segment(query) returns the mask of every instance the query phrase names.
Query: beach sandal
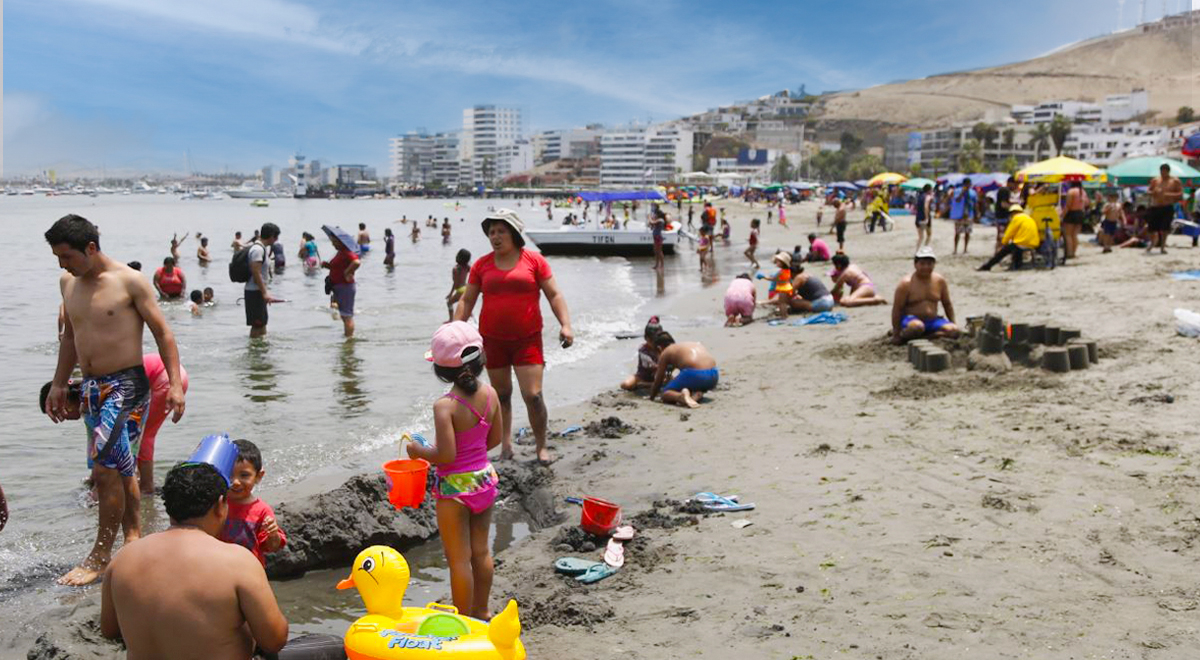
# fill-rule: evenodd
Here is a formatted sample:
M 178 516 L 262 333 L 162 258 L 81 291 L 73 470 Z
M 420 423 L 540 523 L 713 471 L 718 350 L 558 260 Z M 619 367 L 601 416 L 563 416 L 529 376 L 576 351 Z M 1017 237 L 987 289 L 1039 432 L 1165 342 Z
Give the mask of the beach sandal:
M 567 575 L 574 576 L 578 576 L 597 566 L 604 566 L 601 562 L 570 557 L 556 559 L 554 566 L 556 572 Z
M 577 581 L 584 584 L 591 584 L 600 581 L 616 573 L 617 569 L 604 563 L 596 563 L 596 565 L 590 568 L 585 572 L 574 579 Z
M 755 509 L 755 504 L 751 503 L 743 504 L 722 496 L 706 492 L 704 493 L 698 493 L 694 499 L 700 503 L 707 511 L 722 512 L 730 512 L 747 511 Z
M 635 531 L 634 527 L 631 525 L 623 525 L 616 528 L 613 533 L 612 539 L 621 542 L 629 541 L 634 537 Z
M 624 564 L 624 544 L 614 538 L 609 540 L 604 553 L 604 560 L 605 564 L 613 568 L 621 568 Z
M 564 429 L 556 434 L 560 437 L 564 437 L 578 432 L 584 429 L 582 428 L 584 427 L 576 425 L 577 426 L 571 426 Z

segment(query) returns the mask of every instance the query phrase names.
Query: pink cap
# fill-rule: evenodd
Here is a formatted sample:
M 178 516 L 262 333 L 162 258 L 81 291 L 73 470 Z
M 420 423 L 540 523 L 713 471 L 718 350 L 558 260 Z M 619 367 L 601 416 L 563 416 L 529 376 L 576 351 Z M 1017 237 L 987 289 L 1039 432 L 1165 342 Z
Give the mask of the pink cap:
M 461 367 L 464 362 L 461 354 L 468 348 L 473 347 L 477 349 L 477 356 L 482 354 L 482 338 L 477 330 L 468 323 L 461 321 L 454 321 L 443 325 L 434 333 L 431 344 L 431 350 L 427 358 L 439 366 L 450 367 Z

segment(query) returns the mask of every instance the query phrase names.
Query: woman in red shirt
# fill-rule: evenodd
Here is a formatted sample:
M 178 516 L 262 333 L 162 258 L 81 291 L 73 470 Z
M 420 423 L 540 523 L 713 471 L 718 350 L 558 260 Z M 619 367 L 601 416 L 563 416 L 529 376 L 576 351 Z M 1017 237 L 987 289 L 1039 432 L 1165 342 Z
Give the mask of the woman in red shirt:
M 356 282 L 353 276 L 361 264 L 357 254 L 340 241 L 331 237 L 332 241 L 337 252 L 333 259 L 327 262 L 322 262 L 321 266 L 330 270 L 329 277 L 333 288 L 332 295 L 338 306 L 338 311 L 344 326 L 344 336 L 348 338 L 353 336 L 355 329 L 354 318 L 353 320 L 356 294 Z
M 186 279 L 181 270 L 176 267 L 176 260 L 172 257 L 166 257 L 163 262 L 163 266 L 158 269 L 153 278 L 153 283 L 162 298 L 178 298 L 182 296 L 186 287 Z
M 503 424 L 501 459 L 513 457 L 512 440 L 511 373 L 515 372 L 520 391 L 529 413 L 529 421 L 535 437 L 538 460 L 546 464 L 552 460 L 546 446 L 547 412 L 542 393 L 544 363 L 540 298 L 543 293 L 561 326 L 559 337 L 562 347 L 567 348 L 574 342 L 566 300 L 558 289 L 548 263 L 541 254 L 524 249 L 523 224 L 515 212 L 501 208 L 483 220 L 482 227 L 493 248 L 493 252 L 477 260 L 470 270 L 467 286 L 455 317 L 465 322 L 471 315 L 479 294 L 484 293 L 479 329 L 482 336 L 489 382 L 496 390 L 501 404 Z

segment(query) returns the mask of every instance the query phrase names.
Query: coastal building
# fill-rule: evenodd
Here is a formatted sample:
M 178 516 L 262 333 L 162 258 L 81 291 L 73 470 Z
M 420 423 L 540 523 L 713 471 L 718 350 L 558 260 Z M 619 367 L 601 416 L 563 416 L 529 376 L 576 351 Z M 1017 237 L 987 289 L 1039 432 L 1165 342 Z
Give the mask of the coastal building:
M 769 149 L 742 148 L 736 157 L 728 158 L 710 158 L 707 172 L 714 175 L 729 174 L 735 174 L 747 181 L 769 181 L 771 177 L 771 172 L 781 157 L 786 157 L 793 167 L 797 166 L 803 160 L 800 151 L 788 153 L 781 150 Z
M 459 186 L 461 168 L 460 131 L 439 132 L 432 136 L 432 152 L 429 182 L 431 186 L 455 189 Z
M 580 159 L 599 154 L 599 139 L 603 129 L 598 125 L 590 125 L 584 128 L 561 129 L 542 131 L 530 139 L 535 163 L 540 165 L 563 159 Z
M 414 131 L 410 131 L 404 135 L 389 139 L 389 176 L 394 183 L 402 185 L 423 186 L 427 183 L 433 165 L 434 145 L 432 136 Z
M 917 131 L 891 133 L 886 136 L 883 158 L 885 167 L 892 171 L 906 172 L 918 163 L 924 176 L 957 171 L 959 156 L 970 141 L 978 139 L 972 134 L 976 123 L 964 122 L 947 127 Z M 988 171 L 1001 170 L 1010 157 L 1019 168 L 1031 163 L 1039 157 L 1045 158 L 1053 154 L 1053 147 L 1048 141 L 1046 146 L 1040 149 L 1033 144 L 1034 124 L 1021 124 L 1010 122 L 994 126 L 998 134 L 990 141 L 981 142 L 982 169 Z
M 520 109 L 502 107 L 488 104 L 464 109 L 460 147 L 463 164 L 459 174 L 466 174 L 465 180 L 475 186 L 489 185 L 496 180 L 500 171 L 512 171 L 512 162 L 499 163 L 500 153 L 504 151 L 507 160 L 520 150 L 502 149 L 516 143 L 522 136 L 522 114 Z
M 531 170 L 534 164 L 532 147 L 529 140 L 524 138 L 519 138 L 510 143 L 498 145 L 496 149 L 496 156 L 495 181 L 502 181 L 512 175 Z
M 293 193 L 295 197 L 305 197 L 307 193 L 306 168 L 305 167 L 306 157 L 300 154 L 295 154 L 289 161 L 290 178 L 294 184 Z
M 274 170 L 272 166 L 268 165 L 260 169 L 259 173 L 259 177 L 262 187 L 269 189 L 276 185 Z
M 602 186 L 621 187 L 640 186 L 671 181 L 678 173 L 690 170 L 694 143 L 693 131 L 680 121 L 648 127 L 634 126 L 607 131 L 600 137 L 600 166 L 599 179 Z
M 1049 123 L 1057 116 L 1064 116 L 1075 122 L 1100 123 L 1121 122 L 1129 121 L 1147 112 L 1149 108 L 1148 93 L 1144 90 L 1135 90 L 1127 94 L 1107 95 L 1102 103 L 1074 100 L 1049 100 L 1032 107 L 1026 106 L 1014 106 L 1011 115 L 1014 120 L 1023 123 Z

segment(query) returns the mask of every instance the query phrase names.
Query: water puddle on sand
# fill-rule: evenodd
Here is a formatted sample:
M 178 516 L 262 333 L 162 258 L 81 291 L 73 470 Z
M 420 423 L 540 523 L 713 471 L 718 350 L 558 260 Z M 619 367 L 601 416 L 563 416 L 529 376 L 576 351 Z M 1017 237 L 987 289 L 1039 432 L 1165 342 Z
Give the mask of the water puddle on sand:
M 336 583 L 350 574 L 348 567 L 310 571 L 299 579 L 272 581 L 272 587 L 285 617 L 289 623 L 289 636 L 294 637 L 307 633 L 316 633 L 342 636 L 351 622 L 366 614 L 361 598 L 354 589 L 340 591 L 336 589 Z M 429 542 L 409 549 L 403 552 L 412 574 L 404 599 L 407 606 L 422 606 L 443 597 L 449 602 L 449 572 L 439 539 L 434 539 Z M 530 527 L 522 512 L 496 508 L 494 512 L 491 534 L 493 556 L 529 535 Z

